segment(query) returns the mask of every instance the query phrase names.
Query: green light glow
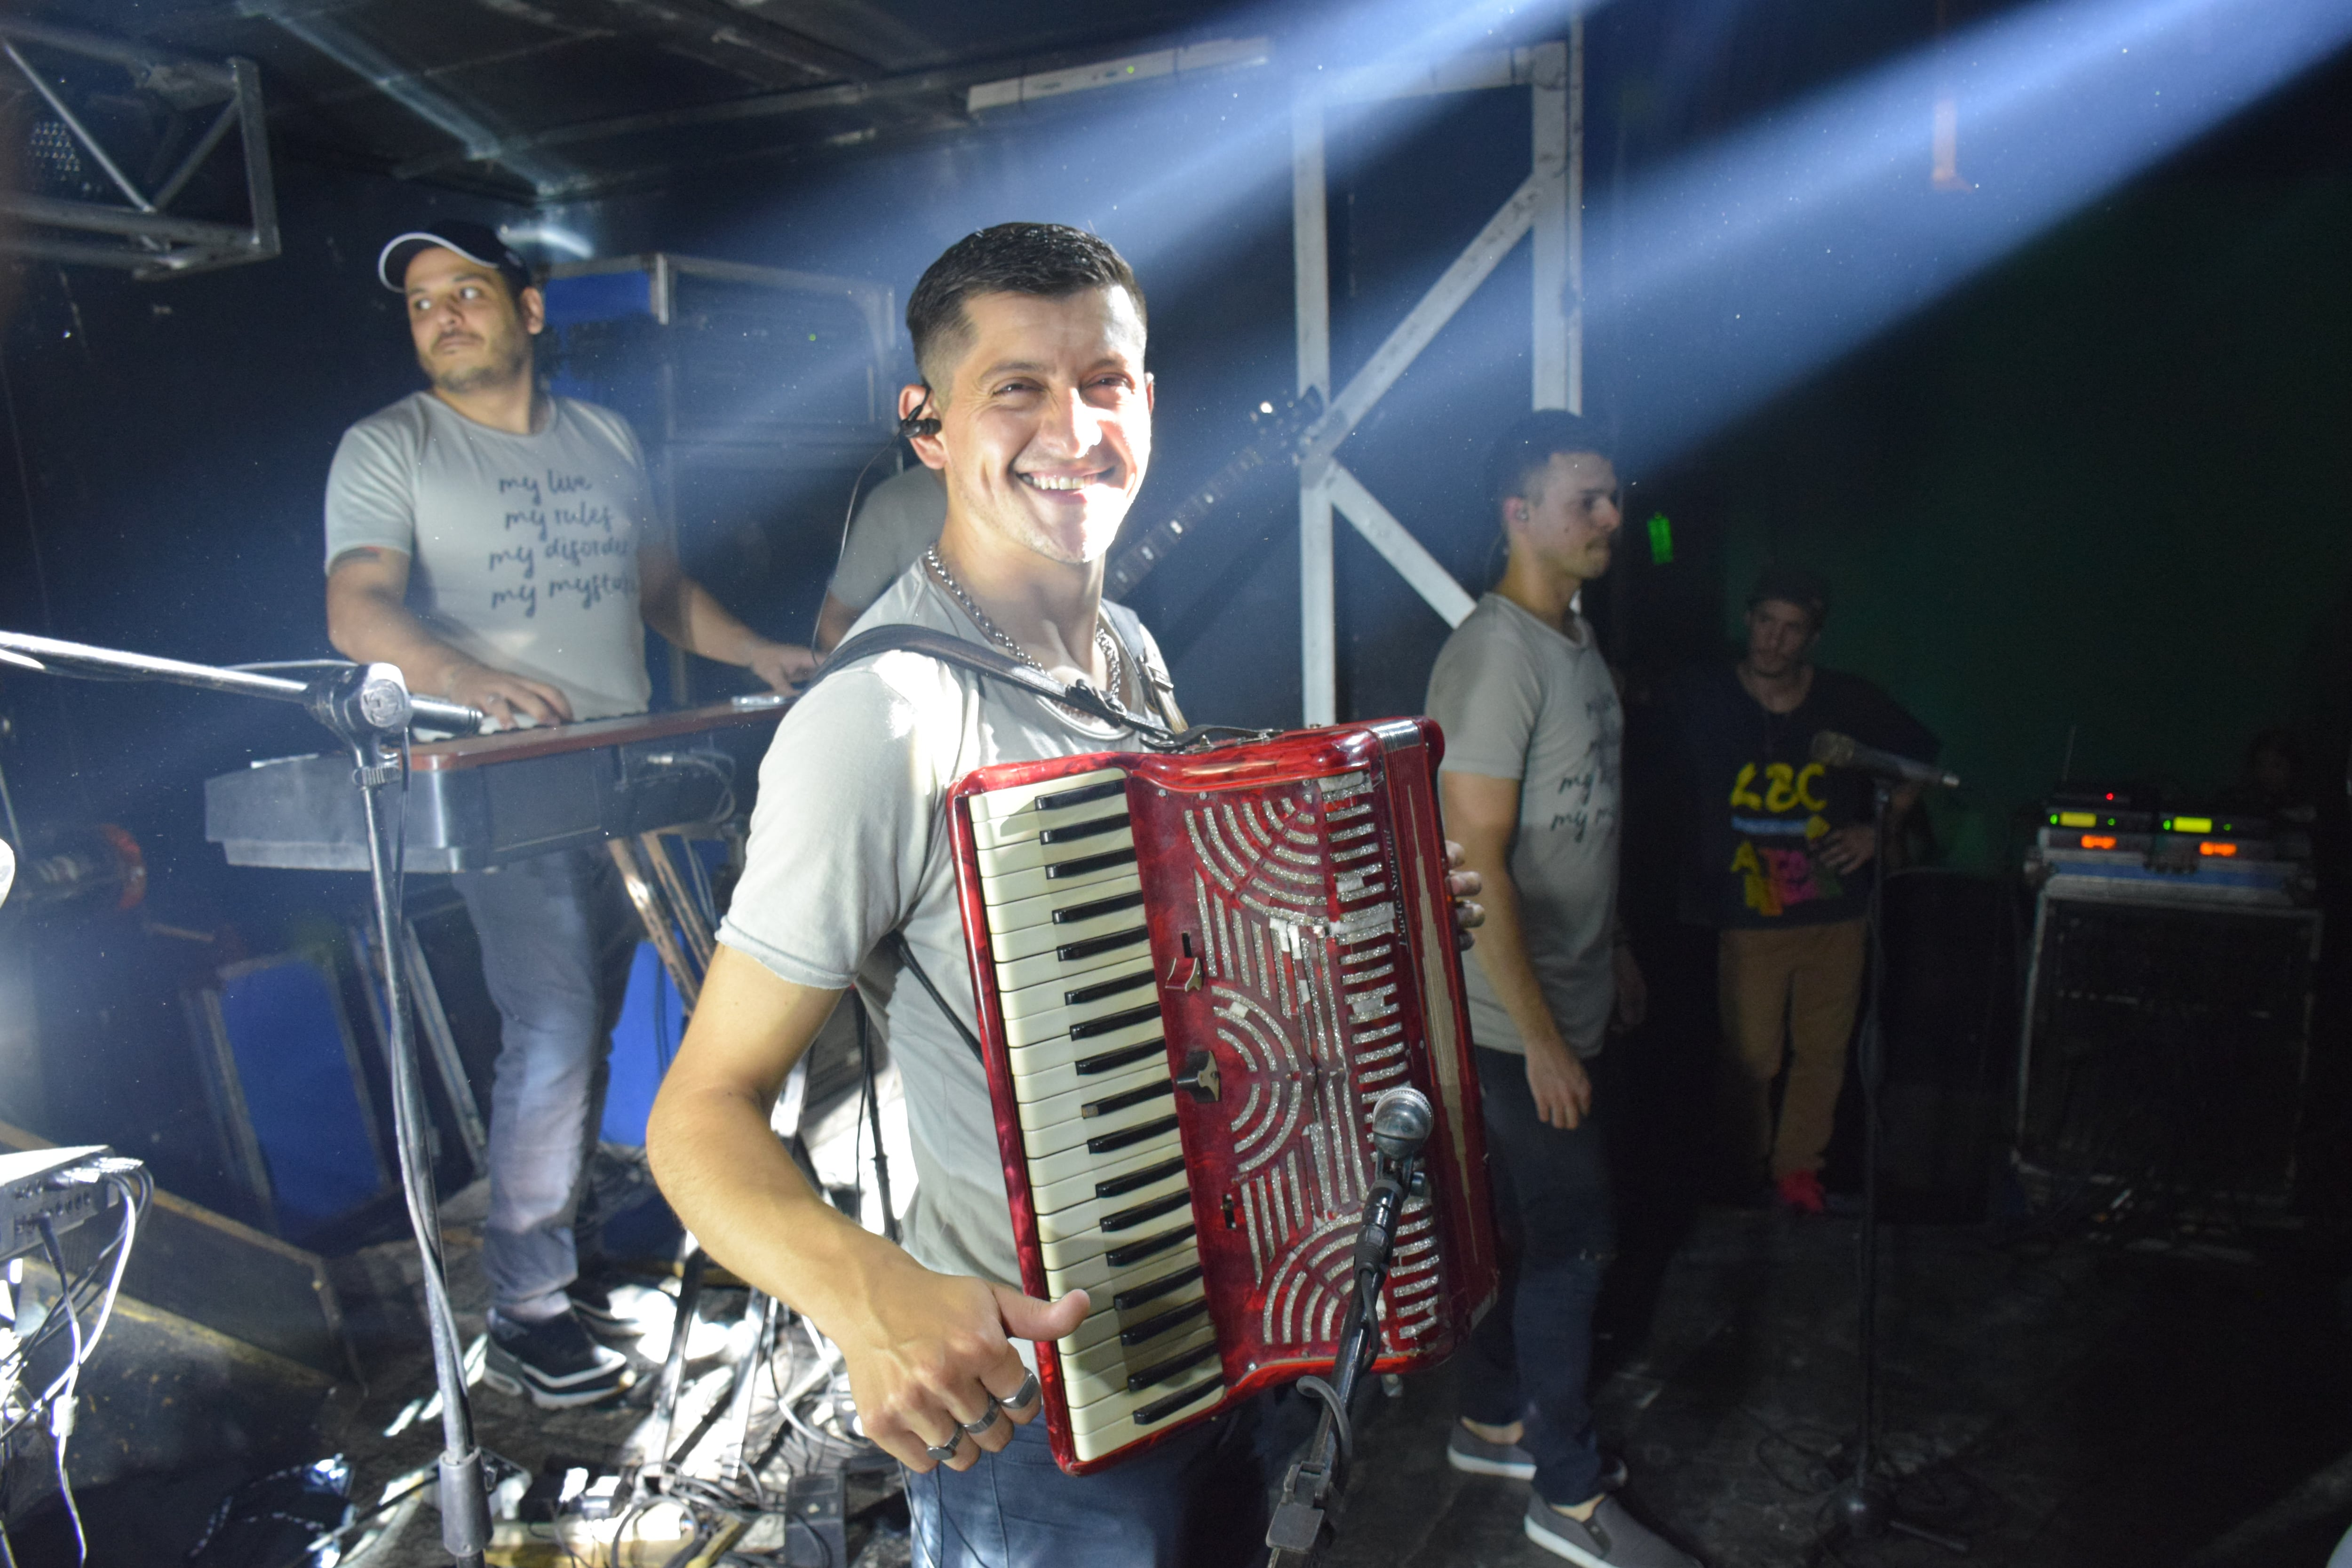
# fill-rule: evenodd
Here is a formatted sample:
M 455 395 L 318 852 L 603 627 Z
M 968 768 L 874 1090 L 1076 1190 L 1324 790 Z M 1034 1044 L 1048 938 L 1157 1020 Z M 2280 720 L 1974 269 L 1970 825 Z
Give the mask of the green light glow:
M 1674 549 L 1670 521 L 1664 512 L 1653 514 L 1646 524 L 1651 557 L 1654 565 L 1670 564 L 1674 559 Z

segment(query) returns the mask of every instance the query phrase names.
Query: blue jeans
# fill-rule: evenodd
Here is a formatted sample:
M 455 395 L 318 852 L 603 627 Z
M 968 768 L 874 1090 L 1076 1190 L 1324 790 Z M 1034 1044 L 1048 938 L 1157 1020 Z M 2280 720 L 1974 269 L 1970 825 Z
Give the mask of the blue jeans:
M 1504 1261 L 1499 1300 L 1475 1330 L 1461 1363 L 1460 1414 L 1484 1426 L 1526 1425 L 1522 1446 L 1535 1459 L 1534 1489 L 1549 1502 L 1569 1508 L 1598 1495 L 1601 1462 L 1588 1391 L 1594 1310 L 1605 1268 L 1616 1245 L 1604 1137 L 1591 1115 L 1567 1132 L 1541 1121 L 1527 1080 L 1525 1057 L 1479 1047 L 1475 1054 L 1481 1086 L 1488 1159 Z
M 601 1123 L 613 1027 L 621 1012 L 639 932 L 635 911 L 607 852 L 602 846 L 560 852 L 454 879 L 478 937 L 487 987 L 500 1014 L 501 1029 L 488 1133 L 490 1198 L 483 1255 L 495 1308 L 509 1320 L 539 1321 L 568 1309 L 565 1289 L 578 1275 L 578 1246 L 574 1231 L 587 1165 Z
M 914 1568 L 1220 1568 L 1264 1560 L 1266 1479 L 1254 1448 L 1257 1413 L 1254 1403 L 1192 1426 L 1120 1465 L 1083 1478 L 1066 1475 L 1055 1465 L 1041 1418 L 1017 1428 L 1007 1447 L 960 1473 L 941 1468 L 907 1478 Z

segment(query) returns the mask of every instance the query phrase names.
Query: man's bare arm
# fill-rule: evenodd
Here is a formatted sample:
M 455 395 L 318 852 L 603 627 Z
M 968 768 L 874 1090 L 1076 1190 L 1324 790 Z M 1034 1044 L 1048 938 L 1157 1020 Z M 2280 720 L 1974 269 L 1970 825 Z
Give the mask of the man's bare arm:
M 814 638 L 814 648 L 820 658 L 827 657 L 845 636 L 864 609 L 860 606 L 853 606 L 828 590 L 822 603 Z
M 714 957 L 683 1043 L 665 1079 L 649 1122 L 646 1145 L 658 1184 L 678 1215 L 713 1257 L 754 1285 L 806 1314 L 842 1350 L 866 1435 L 914 1470 L 931 1468 L 927 1446 L 955 1441 L 961 1450 L 950 1468 L 967 1468 L 979 1456 L 955 1429 L 1020 1390 L 1027 1373 L 1008 1338 L 1054 1339 L 1073 1331 L 1088 1310 L 1083 1291 L 1049 1304 L 976 1278 L 939 1275 L 839 1213 L 809 1185 L 769 1126 L 769 1110 L 793 1064 L 803 1054 L 842 994 L 788 983 L 732 949 L 721 946 Z M 992 1452 L 1011 1439 L 1010 1426 L 998 1421 L 975 1440 Z M 1025 1424 L 1043 1405 L 1034 1401 L 1011 1417 Z
M 362 663 L 388 662 L 397 666 L 413 692 L 446 699 L 476 708 L 501 724 L 511 724 L 519 715 L 541 724 L 569 721 L 572 716 L 564 694 L 552 686 L 485 666 L 435 636 L 404 604 L 411 563 L 408 554 L 372 545 L 343 552 L 330 567 L 326 595 L 329 637 L 335 648 Z
M 1528 957 L 1519 898 L 1508 870 L 1509 847 L 1518 822 L 1521 785 L 1518 780 L 1447 771 L 1439 775 L 1447 833 L 1461 846 L 1465 865 L 1480 878 L 1484 919 L 1472 956 L 1480 964 L 1527 1047 L 1528 1081 L 1544 1121 L 1572 1130 L 1591 1106 L 1591 1084 L 1580 1062 L 1559 1030 Z
M 677 647 L 714 661 L 750 668 L 774 689 L 782 690 L 804 682 L 815 668 L 816 658 L 803 646 L 776 642 L 758 635 L 725 608 L 704 586 L 683 572 L 672 549 L 667 543 L 647 543 L 639 550 L 640 607 L 647 624 Z

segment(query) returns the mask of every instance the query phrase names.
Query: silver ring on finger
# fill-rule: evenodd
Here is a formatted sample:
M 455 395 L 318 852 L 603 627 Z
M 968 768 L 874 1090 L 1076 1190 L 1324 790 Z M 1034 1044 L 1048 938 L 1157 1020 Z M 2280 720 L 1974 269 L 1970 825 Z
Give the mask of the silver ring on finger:
M 991 1396 L 988 1405 L 982 1415 L 973 1421 L 960 1424 L 963 1432 L 976 1438 L 985 1434 L 994 1426 L 1001 1410 L 1000 1403 Z
M 1037 1373 L 1034 1370 L 1027 1373 L 1024 1382 L 1012 1397 L 998 1402 L 1001 1408 L 1005 1410 L 1024 1409 L 1038 1399 L 1041 1390 Z
M 926 1452 L 934 1461 L 944 1464 L 952 1460 L 959 1451 L 961 1438 L 960 1434 L 956 1440 L 945 1445 L 926 1445 Z

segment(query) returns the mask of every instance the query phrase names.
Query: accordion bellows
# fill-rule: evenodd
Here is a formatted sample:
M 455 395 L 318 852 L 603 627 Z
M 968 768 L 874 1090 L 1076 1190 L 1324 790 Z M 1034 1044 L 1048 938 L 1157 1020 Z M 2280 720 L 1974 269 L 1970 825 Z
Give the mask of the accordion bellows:
M 1479 1111 L 1435 795 L 1442 737 L 1426 720 L 1311 730 L 1184 754 L 1100 753 L 983 768 L 956 784 L 950 811 L 967 937 L 1024 1289 L 1042 1298 L 1086 1289 L 1091 1313 L 1073 1336 L 1038 1348 L 1048 1433 L 1057 1462 L 1073 1474 L 1101 1467 L 1257 1391 L 1331 1366 L 1349 1292 L 1351 1252 L 1375 1162 L 1367 1125 L 1377 1095 L 1407 1083 L 1430 1096 L 1437 1121 L 1423 1157 L 1428 1193 L 1409 1200 L 1381 1301 L 1381 1371 L 1406 1371 L 1444 1359 L 1495 1298 L 1497 1270 Z

